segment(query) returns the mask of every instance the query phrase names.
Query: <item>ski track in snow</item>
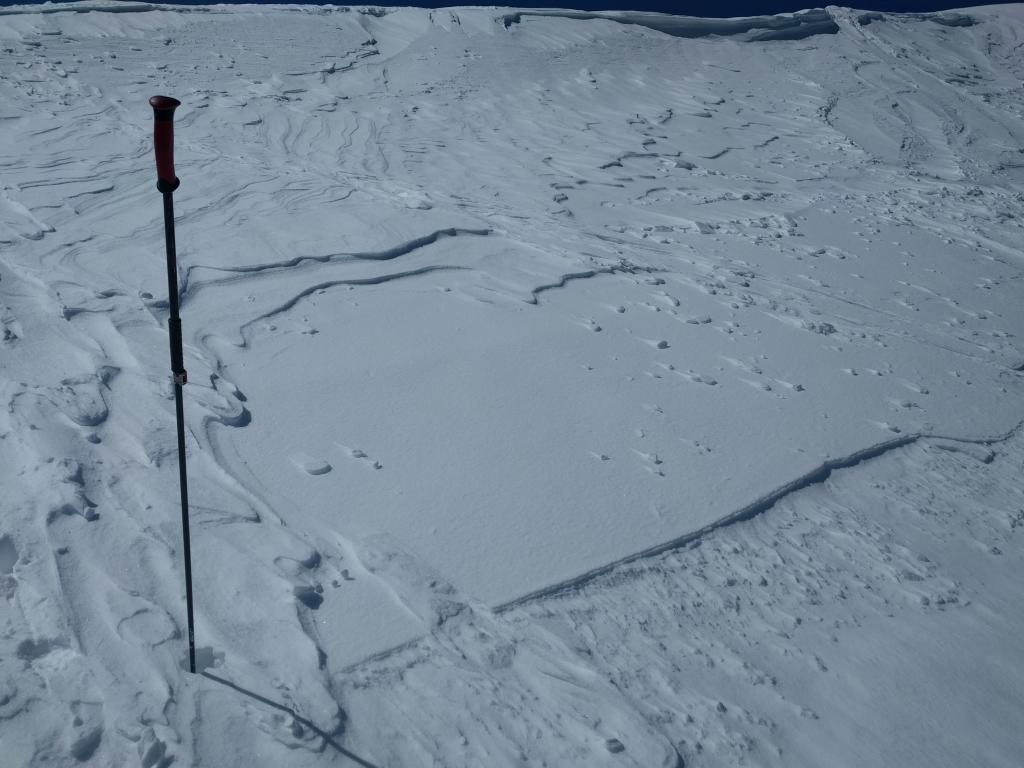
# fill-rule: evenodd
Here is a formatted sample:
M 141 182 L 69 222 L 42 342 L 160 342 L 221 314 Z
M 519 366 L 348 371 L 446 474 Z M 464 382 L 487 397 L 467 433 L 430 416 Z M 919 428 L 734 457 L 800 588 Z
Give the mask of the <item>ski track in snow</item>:
M 1020 754 L 1021 679 L 1022 447 L 1024 147 L 1020 6 L 903 17 L 833 8 L 747 20 L 707 20 L 646 14 L 471 8 L 175 7 L 92 2 L 0 10 L 0 457 L 5 477 L 0 542 L 0 764 L 21 765 L 688 765 L 1013 764 Z M 177 236 L 188 373 L 186 406 L 199 662 L 212 679 L 185 675 L 180 527 L 159 197 L 153 189 L 149 95 L 176 95 Z

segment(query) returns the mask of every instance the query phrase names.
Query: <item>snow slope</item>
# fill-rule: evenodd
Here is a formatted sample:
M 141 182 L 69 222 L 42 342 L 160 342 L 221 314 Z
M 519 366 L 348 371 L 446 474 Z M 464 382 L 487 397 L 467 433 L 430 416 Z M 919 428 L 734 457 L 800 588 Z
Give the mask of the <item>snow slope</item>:
M 4 323 L 0 443 L 5 493 L 0 520 L 0 748 L 13 765 L 485 765 L 777 765 L 950 764 L 1016 765 L 1024 745 L 1012 724 L 1022 716 L 1021 527 L 1024 148 L 1022 5 L 927 16 L 889 16 L 836 8 L 745 20 L 487 8 L 403 9 L 86 3 L 0 10 L 0 319 Z M 177 465 L 168 367 L 162 213 L 154 182 L 149 95 L 175 95 L 179 274 L 190 384 L 186 389 L 198 638 L 207 679 L 185 675 Z

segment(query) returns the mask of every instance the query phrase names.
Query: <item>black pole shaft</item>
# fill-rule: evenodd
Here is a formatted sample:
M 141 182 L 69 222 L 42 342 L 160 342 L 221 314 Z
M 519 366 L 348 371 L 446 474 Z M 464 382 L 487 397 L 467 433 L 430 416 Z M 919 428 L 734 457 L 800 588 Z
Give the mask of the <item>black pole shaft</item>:
M 181 323 L 179 312 L 179 296 L 174 229 L 173 190 L 163 191 L 169 303 L 169 330 L 171 365 L 174 381 L 182 520 L 190 671 L 196 673 L 196 654 L 195 650 L 190 538 L 183 398 L 183 386 L 187 380 L 187 374 L 184 368 Z

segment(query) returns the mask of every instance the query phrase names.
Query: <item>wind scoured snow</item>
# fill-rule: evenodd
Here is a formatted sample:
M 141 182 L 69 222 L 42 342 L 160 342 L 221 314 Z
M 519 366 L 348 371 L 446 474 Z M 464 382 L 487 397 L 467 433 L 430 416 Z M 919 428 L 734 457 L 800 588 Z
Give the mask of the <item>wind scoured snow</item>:
M 902 17 L 841 9 L 741 20 L 484 8 L 186 7 L 92 3 L 3 9 L 0 15 L 0 313 L 3 330 L 0 441 L 5 493 L 0 529 L 0 754 L 13 765 L 738 765 L 1017 764 L 1021 715 L 1022 445 L 1024 132 L 1021 5 Z M 185 642 L 176 447 L 168 367 L 162 222 L 151 154 L 151 94 L 181 98 L 176 118 L 177 237 L 189 383 L 186 406 L 199 660 L 206 678 L 182 672 Z

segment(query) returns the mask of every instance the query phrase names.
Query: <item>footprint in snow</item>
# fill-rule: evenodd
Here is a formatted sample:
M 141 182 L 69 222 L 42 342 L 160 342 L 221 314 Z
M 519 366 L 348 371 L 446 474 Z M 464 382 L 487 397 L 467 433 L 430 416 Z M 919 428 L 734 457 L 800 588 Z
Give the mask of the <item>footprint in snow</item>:
M 12 574 L 14 567 L 18 560 L 19 556 L 18 550 L 14 542 L 10 536 L 4 536 L 0 538 L 0 575 Z
M 8 536 L 0 537 L 0 596 L 9 599 L 13 599 L 19 583 L 14 575 L 14 567 L 18 561 L 19 555 L 17 548 L 13 540 Z M 0 701 L 3 695 L 2 685 L 0 685 Z
M 311 550 L 293 555 L 281 555 L 274 558 L 275 565 L 285 574 L 292 577 L 302 577 L 308 572 L 319 568 L 323 558 L 319 550 L 311 549 Z
M 323 604 L 323 589 L 321 585 L 317 584 L 315 585 L 300 585 L 293 587 L 293 594 L 297 601 L 306 607 L 312 610 L 316 610 Z
M 350 448 L 339 443 L 334 444 L 350 457 L 357 460 L 365 462 L 370 465 L 374 469 L 378 470 L 383 468 L 382 462 L 372 459 L 364 450 L 357 448 Z
M 691 369 L 684 371 L 679 370 L 672 364 L 663 364 L 664 369 L 672 372 L 690 382 L 704 384 L 710 386 L 714 386 L 718 384 L 717 379 L 708 374 L 701 374 Z
M 332 465 L 322 459 L 318 459 L 304 453 L 297 453 L 290 457 L 293 464 L 299 469 L 310 475 L 315 476 L 323 475 L 329 473 L 332 469 Z
M 640 339 L 645 343 L 650 346 L 656 349 L 661 350 L 667 349 L 671 346 L 667 340 Z
M 632 450 L 644 463 L 644 467 L 649 473 L 662 477 L 666 476 L 662 468 L 664 461 L 655 453 L 648 453 L 633 449 Z

